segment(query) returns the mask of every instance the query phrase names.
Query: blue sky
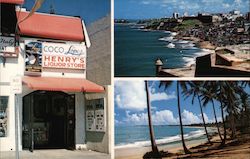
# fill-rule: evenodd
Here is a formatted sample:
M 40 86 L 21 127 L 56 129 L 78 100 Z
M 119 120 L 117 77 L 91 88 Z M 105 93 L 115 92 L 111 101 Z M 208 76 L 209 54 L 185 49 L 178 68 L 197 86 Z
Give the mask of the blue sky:
M 189 15 L 195 15 L 199 12 L 215 13 L 228 12 L 235 9 L 245 13 L 249 10 L 249 0 L 114 0 L 115 18 L 134 19 L 144 19 L 153 18 L 168 17 L 172 16 L 173 12 L 179 12 L 182 16 L 184 12 L 188 12 Z
M 110 0 L 44 0 L 44 2 L 42 6 L 38 11 L 39 12 L 43 12 L 48 13 L 50 9 L 50 5 L 53 4 L 55 11 L 56 14 L 68 15 L 73 16 L 81 16 L 82 20 L 83 18 L 84 20 L 87 25 L 109 14 L 110 14 L 111 4 L 110 5 Z M 32 7 L 35 2 L 35 0 L 25 0 L 25 3 L 23 7 L 26 7 L 30 11 Z
M 147 124 L 148 120 L 147 121 L 146 101 L 145 86 L 144 81 L 115 80 L 115 94 L 114 98 L 115 102 L 115 121 L 116 125 L 143 125 Z M 151 101 L 151 105 L 153 113 L 153 123 L 160 125 L 174 125 L 179 124 L 177 105 L 176 86 L 176 82 L 174 82 L 170 88 L 165 91 L 163 87 L 159 89 L 159 81 L 150 81 L 149 84 L 150 95 Z M 181 96 L 181 105 L 182 119 L 184 124 L 198 123 L 202 122 L 201 114 L 197 99 L 196 97 L 194 105 L 191 104 L 192 97 L 185 99 Z M 206 122 L 214 122 L 214 116 L 212 110 L 212 105 L 208 104 L 204 109 L 205 117 Z M 217 114 L 218 120 L 221 121 L 220 108 L 219 110 L 220 104 L 215 101 L 215 106 Z

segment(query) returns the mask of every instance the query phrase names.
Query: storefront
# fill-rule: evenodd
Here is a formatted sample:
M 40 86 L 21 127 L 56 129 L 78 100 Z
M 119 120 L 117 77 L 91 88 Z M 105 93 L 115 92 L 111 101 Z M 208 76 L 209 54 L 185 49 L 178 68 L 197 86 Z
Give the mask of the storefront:
M 101 86 L 86 79 L 86 66 L 87 50 L 90 46 L 90 42 L 88 36 L 84 23 L 79 17 L 72 17 L 60 15 L 40 13 L 35 12 L 29 18 L 18 24 L 18 31 L 14 31 L 12 40 L 10 34 L 1 34 L 1 40 L 6 42 L 1 45 L 0 76 L 0 151 L 10 151 L 15 150 L 15 104 L 17 108 L 19 146 L 19 150 L 30 149 L 28 150 L 59 148 L 70 149 L 89 149 L 107 153 L 112 153 L 109 147 L 111 140 L 111 127 L 109 122 L 111 106 L 109 97 L 110 91 L 110 86 Z M 13 85 L 11 81 L 14 77 L 21 77 L 22 81 L 22 89 L 20 94 L 13 93 Z M 14 24 L 31 14 L 24 9 L 16 8 L 15 12 L 16 16 Z M 94 141 L 89 141 L 87 134 L 91 134 L 95 138 L 100 138 Z M 16 56 L 7 56 L 6 49 L 8 49 L 8 53 Z

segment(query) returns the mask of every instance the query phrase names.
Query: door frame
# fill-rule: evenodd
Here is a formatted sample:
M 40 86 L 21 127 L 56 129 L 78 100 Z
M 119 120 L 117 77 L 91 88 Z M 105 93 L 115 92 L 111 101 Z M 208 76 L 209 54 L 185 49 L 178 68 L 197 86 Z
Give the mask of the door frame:
M 23 148 L 28 148 L 32 153 L 35 145 L 34 140 L 34 113 L 35 95 L 40 94 L 38 93 L 44 92 L 49 96 L 48 100 L 50 100 L 50 105 L 51 109 L 53 107 L 51 102 L 52 100 L 53 94 L 63 94 L 65 97 L 67 102 L 64 115 L 65 119 L 64 126 L 64 146 L 62 146 L 66 149 L 75 149 L 75 127 L 76 123 L 75 118 L 75 105 L 76 103 L 75 98 L 75 94 L 70 94 L 60 91 L 44 91 L 38 90 L 30 93 L 22 97 L 22 103 L 23 105 L 22 110 L 22 125 L 28 125 L 28 133 L 26 132 L 28 135 L 28 140 L 24 141 L 24 135 L 25 131 L 23 127 L 22 132 L 22 144 Z M 23 110 L 28 107 L 29 120 L 28 121 L 30 123 L 26 123 L 27 121 L 24 121 L 25 111 L 26 113 L 28 112 Z M 24 106 L 25 102 L 24 102 L 27 97 L 28 106 Z M 25 144 L 29 146 L 24 147 L 24 142 L 25 142 L 29 142 Z M 69 108 L 72 110 L 69 112 Z M 71 113 L 70 117 L 68 113 Z M 50 147 L 47 148 L 50 149 Z M 73 113 L 72 111 L 73 108 Z M 69 121 L 70 118 L 70 123 Z

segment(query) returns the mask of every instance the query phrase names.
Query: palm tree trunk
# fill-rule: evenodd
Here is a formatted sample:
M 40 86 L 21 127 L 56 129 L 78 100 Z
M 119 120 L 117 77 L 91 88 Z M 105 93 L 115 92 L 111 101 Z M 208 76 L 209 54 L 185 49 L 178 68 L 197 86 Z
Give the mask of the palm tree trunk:
M 232 111 L 229 115 L 230 122 L 232 134 L 231 132 L 231 138 L 234 139 L 236 138 L 236 134 L 235 121 L 234 117 Z
M 146 80 L 145 83 L 146 92 L 147 100 L 147 104 L 148 118 L 148 122 L 149 126 L 150 136 L 152 151 L 154 153 L 159 153 L 155 140 L 153 127 L 152 125 L 151 112 L 150 99 L 148 89 L 148 85 Z
M 222 94 L 221 89 L 221 85 L 220 87 L 220 99 L 221 109 L 221 113 L 223 125 L 224 133 L 223 132 L 224 137 L 222 141 L 221 146 L 224 146 L 226 141 L 226 135 L 227 137 L 226 130 L 226 125 L 224 117 L 224 114 L 222 102 L 222 98 L 221 95 L 222 97 L 221 92 Z
M 215 118 L 216 125 L 218 132 L 219 136 L 222 142 L 222 137 L 220 132 L 218 123 L 217 118 L 216 112 L 215 109 L 213 99 L 212 101 L 213 111 Z
M 182 143 L 184 151 L 186 154 L 191 153 L 187 148 L 185 144 L 184 135 L 183 127 L 182 122 L 181 111 L 180 107 L 180 103 L 179 88 L 179 83 L 177 80 L 177 93 L 178 103 L 178 107 L 179 119 L 180 125 L 181 135 Z
M 211 142 L 208 134 L 206 125 L 204 117 L 202 108 L 199 94 L 198 97 L 200 108 L 201 113 L 203 122 L 203 127 L 204 125 L 206 135 L 209 143 L 211 144 Z

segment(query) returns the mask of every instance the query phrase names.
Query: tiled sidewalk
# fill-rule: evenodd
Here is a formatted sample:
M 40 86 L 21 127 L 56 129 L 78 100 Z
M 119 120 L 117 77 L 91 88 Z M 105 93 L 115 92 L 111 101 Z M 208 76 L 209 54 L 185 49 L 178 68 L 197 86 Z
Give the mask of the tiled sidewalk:
M 52 150 L 35 150 L 33 153 L 29 151 L 23 151 L 19 152 L 20 156 L 20 159 L 110 159 L 110 155 L 102 153 L 91 151 L 77 150 L 73 151 L 62 149 L 54 149 Z M 12 152 L 0 152 L 0 159 L 15 159 L 15 153 L 14 151 Z

